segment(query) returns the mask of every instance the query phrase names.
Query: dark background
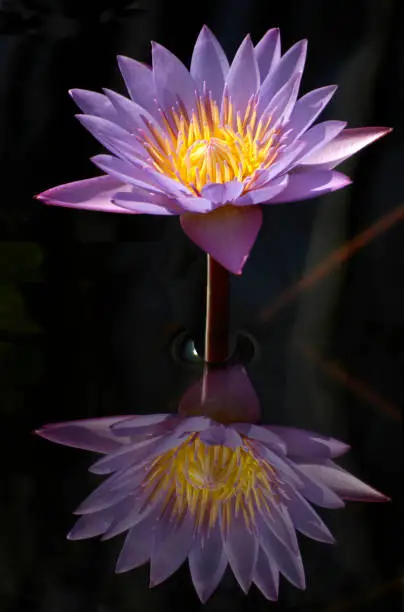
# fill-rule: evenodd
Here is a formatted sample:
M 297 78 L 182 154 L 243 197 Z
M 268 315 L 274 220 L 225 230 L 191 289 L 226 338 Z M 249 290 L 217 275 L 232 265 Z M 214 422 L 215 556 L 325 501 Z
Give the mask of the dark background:
M 404 395 L 404 222 L 404 52 L 402 34 L 403 0 L 212 0 L 201 3 L 110 0 L 0 0 L 0 138 L 1 160 L 0 245 L 0 399 L 3 463 L 0 505 L 0 610 L 6 612 L 139 612 L 199 608 L 185 567 L 165 583 L 149 592 L 147 567 L 117 577 L 112 572 L 121 541 L 69 543 L 64 537 L 74 521 L 71 513 L 98 480 L 85 472 L 91 458 L 84 453 L 52 445 L 31 435 L 31 430 L 47 422 L 93 416 L 175 410 L 182 393 L 201 374 L 197 366 L 172 353 L 182 329 L 197 337 L 203 318 L 204 256 L 181 232 L 177 219 L 119 216 L 43 207 L 31 196 L 54 185 L 98 174 L 88 159 L 102 149 L 73 117 L 76 109 L 66 92 L 71 88 L 124 90 L 114 58 L 119 53 L 150 62 L 150 40 L 158 40 L 188 64 L 197 33 L 205 22 L 217 35 L 230 57 L 248 31 L 256 43 L 269 27 L 280 26 L 284 50 L 300 38 L 309 38 L 309 53 L 302 91 L 337 82 L 340 89 L 322 117 L 347 120 L 350 126 L 391 125 L 395 131 L 342 167 L 355 181 L 350 188 L 317 200 L 265 208 L 265 223 L 242 277 L 232 279 L 233 329 L 251 334 L 258 351 L 247 369 L 261 400 L 264 421 L 310 428 L 345 440 L 354 447 L 343 465 L 393 499 L 388 505 L 348 504 L 346 510 L 322 512 L 338 541 L 334 548 L 301 538 L 309 587 L 302 593 L 282 581 L 279 604 L 267 603 L 254 587 L 247 599 L 229 574 L 209 603 L 206 610 L 289 610 L 329 612 L 399 610 L 401 606 L 403 513 L 401 408 Z M 377 228 L 360 239 L 352 240 L 370 227 Z

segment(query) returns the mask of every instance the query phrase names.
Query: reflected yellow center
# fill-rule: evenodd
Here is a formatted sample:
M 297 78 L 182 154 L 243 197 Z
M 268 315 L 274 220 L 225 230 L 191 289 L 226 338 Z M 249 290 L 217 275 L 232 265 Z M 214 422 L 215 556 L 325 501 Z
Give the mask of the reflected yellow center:
M 274 139 L 276 131 L 271 129 L 271 117 L 257 120 L 257 98 L 251 99 L 243 115 L 236 113 L 230 100 L 225 95 L 221 112 L 211 96 L 196 97 L 196 107 L 190 117 L 181 103 L 168 114 L 160 110 L 166 130 L 166 136 L 147 121 L 146 122 L 150 134 L 144 136 L 142 143 L 149 152 L 152 165 L 159 172 L 184 184 L 197 193 L 209 182 L 224 183 L 236 178 L 245 183 L 244 192 L 253 185 L 256 170 L 268 168 L 272 164 L 277 154 Z
M 252 530 L 256 512 L 264 509 L 271 511 L 267 499 L 276 497 L 278 485 L 274 470 L 266 461 L 256 456 L 249 441 L 244 440 L 244 446 L 234 450 L 220 445 L 211 446 L 202 442 L 197 434 L 193 434 L 177 448 L 161 455 L 153 461 L 143 484 L 147 502 L 152 501 L 158 496 L 162 496 L 162 513 L 166 512 L 173 518 L 180 519 L 186 513 L 191 513 L 195 520 L 196 529 L 206 531 L 213 527 L 220 516 L 224 530 L 230 523 L 232 516 L 242 514 L 248 529 Z

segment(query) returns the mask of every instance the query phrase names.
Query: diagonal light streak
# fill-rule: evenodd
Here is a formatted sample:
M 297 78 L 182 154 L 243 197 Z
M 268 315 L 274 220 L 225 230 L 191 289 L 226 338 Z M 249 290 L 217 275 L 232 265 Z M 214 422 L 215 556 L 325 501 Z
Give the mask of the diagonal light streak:
M 368 385 L 347 373 L 342 367 L 333 361 L 325 360 L 313 347 L 306 345 L 300 345 L 300 349 L 317 364 L 332 378 L 342 384 L 355 395 L 361 399 L 367 402 L 386 414 L 392 419 L 399 421 L 401 420 L 401 414 L 400 409 L 384 398 L 376 392 Z
M 262 321 L 267 321 L 277 314 L 303 291 L 309 288 L 322 279 L 339 266 L 346 261 L 375 238 L 382 234 L 404 217 L 404 204 L 401 204 L 393 210 L 382 217 L 367 229 L 357 235 L 342 246 L 331 253 L 324 261 L 319 264 L 311 271 L 280 295 L 271 306 L 264 308 L 260 313 L 258 318 Z

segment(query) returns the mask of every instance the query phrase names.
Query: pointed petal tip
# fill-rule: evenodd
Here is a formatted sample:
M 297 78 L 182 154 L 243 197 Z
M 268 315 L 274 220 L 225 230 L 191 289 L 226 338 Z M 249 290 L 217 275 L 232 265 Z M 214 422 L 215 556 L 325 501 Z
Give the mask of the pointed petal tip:
M 52 441 L 51 434 L 47 431 L 52 429 L 52 425 L 45 425 L 41 427 L 32 431 L 33 434 L 45 439 Z
M 367 131 L 370 136 L 371 134 L 372 138 L 372 139 L 369 143 L 373 142 L 386 135 L 393 131 L 393 127 L 379 126 L 371 126 L 373 127 L 365 128 L 350 128 L 353 130 L 360 130 Z
M 364 501 L 376 503 L 383 503 L 392 502 L 392 498 L 378 491 L 374 490 L 374 495 L 373 499 L 371 499 L 367 498 L 362 500 L 360 499 L 357 501 Z M 351 501 L 355 501 L 357 500 L 353 500 Z
M 350 502 L 373 503 L 385 503 L 393 501 L 391 498 L 373 489 L 373 494 L 370 498 L 370 495 L 364 496 L 362 498 L 359 494 L 357 497 L 351 496 L 345 499 Z
M 206 604 L 206 603 L 210 598 L 212 595 L 212 591 L 204 585 L 199 584 L 197 585 L 193 584 L 194 587 L 198 598 L 202 604 Z
M 80 88 L 71 88 L 68 90 L 68 94 L 74 101 L 75 99 L 75 97 L 79 95 L 86 90 L 84 90 Z

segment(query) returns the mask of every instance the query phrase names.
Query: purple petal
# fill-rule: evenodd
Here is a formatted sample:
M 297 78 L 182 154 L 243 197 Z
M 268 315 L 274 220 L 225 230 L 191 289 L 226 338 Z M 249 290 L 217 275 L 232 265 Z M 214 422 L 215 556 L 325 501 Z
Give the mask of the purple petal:
M 164 109 L 170 109 L 176 106 L 179 98 L 184 104 L 189 114 L 195 105 L 195 95 L 196 85 L 185 66 L 178 58 L 165 48 L 154 42 L 152 44 L 152 53 L 153 73 L 155 86 L 158 99 Z
M 224 267 L 234 274 L 241 274 L 244 265 L 255 242 L 262 223 L 262 213 L 259 207 L 236 207 L 229 205 L 217 209 L 207 215 L 185 214 L 181 216 L 181 226 L 190 239 L 210 255 Z
M 345 175 L 339 172 L 330 170 L 309 170 L 305 171 L 299 169 L 289 174 L 289 181 L 287 186 L 283 192 L 273 198 L 270 203 L 273 204 L 311 199 L 342 188 L 352 183 L 351 179 Z
M 268 428 L 247 423 L 235 423 L 231 426 L 238 432 L 244 436 L 260 442 L 270 447 L 278 453 L 285 455 L 286 453 L 286 445 L 282 438 L 275 433 L 272 433 Z
M 155 100 L 156 94 L 152 70 L 149 66 L 130 58 L 123 56 L 118 56 L 118 65 L 125 82 L 128 91 L 131 98 L 135 103 L 149 111 L 154 117 L 158 118 L 157 107 Z
M 266 77 L 260 89 L 259 99 L 263 101 L 263 107 L 266 107 L 278 91 L 291 79 L 300 73 L 303 73 L 307 50 L 307 40 L 302 40 L 297 43 L 286 52 L 272 71 Z
M 346 129 L 333 140 L 321 148 L 312 153 L 308 154 L 302 162 L 305 166 L 312 165 L 319 165 L 325 168 L 332 169 L 345 160 L 360 150 L 391 131 L 391 128 L 379 127 L 371 127 L 367 128 L 360 128 Z
M 289 498 L 290 498 L 287 504 L 288 511 L 295 526 L 301 533 L 315 540 L 331 544 L 335 542 L 334 538 L 329 530 L 320 517 L 306 500 L 295 490 L 290 487 L 285 489 Z
M 89 471 L 96 474 L 108 474 L 115 471 L 125 469 L 141 461 L 143 461 L 154 451 L 156 447 L 161 445 L 161 437 L 151 437 L 135 443 L 122 446 L 116 451 L 104 456 L 94 464 L 91 467 Z
M 105 212 L 122 213 L 127 213 L 127 211 L 120 208 L 112 203 L 112 198 L 117 191 L 129 190 L 130 186 L 124 184 L 116 179 L 106 175 L 60 185 L 47 190 L 36 196 L 36 198 L 45 203 L 64 207 Z
M 106 119 L 114 123 L 120 123 L 119 117 L 114 107 L 109 99 L 105 95 L 95 92 L 78 89 L 70 89 L 69 93 L 73 100 L 84 114 L 98 116 Z
M 259 400 L 243 367 L 238 366 L 215 370 L 205 369 L 202 378 L 195 383 L 185 392 L 180 401 L 178 412 L 183 416 L 202 415 L 222 423 L 230 423 L 241 421 L 253 422 L 258 421 L 260 413 Z
M 247 107 L 250 98 L 258 91 L 260 82 L 259 70 L 250 36 L 247 35 L 238 50 L 228 72 L 226 79 L 226 86 L 230 100 L 234 106 L 236 112 L 243 116 Z
M 112 426 L 113 431 L 118 435 L 122 435 L 127 436 L 134 432 L 139 428 L 153 426 L 162 423 L 171 418 L 175 415 L 168 414 L 155 414 L 137 415 L 126 418 L 125 423 L 120 423 L 118 422 Z
M 80 540 L 95 537 L 104 533 L 113 521 L 113 511 L 109 508 L 93 515 L 86 515 L 79 518 L 72 529 L 67 535 L 67 539 L 72 540 Z
M 108 529 L 114 520 L 116 514 L 129 509 L 129 505 L 132 504 L 131 500 L 125 500 L 114 507 L 106 509 L 91 515 L 85 515 L 79 518 L 72 529 L 67 536 L 68 539 L 73 540 L 78 540 L 90 538 L 104 534 Z
M 270 530 L 275 537 L 289 550 L 298 550 L 299 548 L 294 526 L 285 508 L 278 505 L 277 501 L 271 497 L 270 491 L 267 496 L 267 500 L 270 505 L 270 512 L 266 514 L 261 514 L 261 518 L 265 523 L 266 528 Z M 283 484 L 284 488 L 286 486 L 284 482 Z
M 212 183 L 204 186 L 201 192 L 202 197 L 210 200 L 213 204 L 222 205 L 233 202 L 241 193 L 243 189 L 243 184 L 237 180 L 233 180 L 226 183 Z
M 153 180 L 153 175 L 145 168 L 140 168 L 132 164 L 128 161 L 106 154 L 101 154 L 92 157 L 91 160 L 96 166 L 122 183 L 134 185 L 144 189 L 149 193 L 151 191 L 162 194 L 160 189 Z
M 108 89 L 104 89 L 104 92 L 112 103 L 119 117 L 121 123 L 125 129 L 132 133 L 137 135 L 139 130 L 145 128 L 145 122 L 149 122 L 156 130 L 161 131 L 161 127 L 155 120 L 152 114 L 151 114 L 144 108 L 133 101 L 118 93 Z
M 225 79 L 229 68 L 229 63 L 223 50 L 220 44 L 210 30 L 204 25 L 195 44 L 191 62 L 190 72 L 197 85 L 199 94 L 203 92 L 205 82 L 207 91 L 211 92 L 213 100 L 220 106 L 223 93 Z
M 337 88 L 336 84 L 311 91 L 298 100 L 292 112 L 288 126 L 293 132 L 293 138 L 296 139 L 300 137 L 312 124 L 331 99 Z
M 118 157 L 122 158 L 126 158 L 137 163 L 146 161 L 146 152 L 140 144 L 135 136 L 118 125 L 100 117 L 88 115 L 75 115 L 80 122 L 101 144 Z
M 56 423 L 47 425 L 35 432 L 40 436 L 54 442 L 68 446 L 98 453 L 110 453 L 123 446 L 127 441 L 115 436 L 111 428 L 114 424 L 125 421 L 127 417 L 123 416 L 118 416 Z
M 224 574 L 227 564 L 227 557 L 224 552 L 221 533 L 217 522 L 203 542 L 197 538 L 189 555 L 189 564 L 192 581 L 196 591 L 202 603 L 206 602 L 218 585 Z
M 257 563 L 253 575 L 253 580 L 264 596 L 269 600 L 275 601 L 278 599 L 279 583 L 279 572 L 277 568 L 270 558 L 268 558 L 262 548 L 260 548 L 258 554 Z
M 200 432 L 204 431 L 210 428 L 213 424 L 212 420 L 203 416 L 193 416 L 181 419 L 175 427 L 175 432 L 177 435 L 181 435 L 185 433 L 189 433 Z
M 275 162 L 267 169 L 263 171 L 259 179 L 260 187 L 264 187 L 269 186 L 269 182 L 274 180 L 278 175 L 286 173 L 289 169 L 295 165 L 296 159 L 300 157 L 306 146 L 303 142 L 298 141 L 286 147 L 280 152 Z
M 263 187 L 246 191 L 246 193 L 238 198 L 233 203 L 234 206 L 247 206 L 257 204 L 271 203 L 272 198 L 281 193 L 287 186 L 289 179 L 290 178 L 286 175 L 274 179 L 268 184 Z
M 301 142 L 305 145 L 303 150 L 298 159 L 295 163 L 303 164 L 306 158 L 329 142 L 336 138 L 342 131 L 347 124 L 344 122 L 330 120 L 332 121 L 327 121 L 317 124 L 308 130 L 299 140 Z
M 217 207 L 209 200 L 201 197 L 197 197 L 193 195 L 189 196 L 178 193 L 175 197 L 177 204 L 182 208 L 182 212 L 185 213 L 189 212 L 192 213 L 206 213 L 210 212 Z
M 224 425 L 219 424 L 215 424 L 210 427 L 201 433 L 199 437 L 202 442 L 208 445 L 218 445 L 234 449 L 241 447 L 243 444 L 241 437 L 234 429 L 225 427 Z
M 117 562 L 115 573 L 122 573 L 142 565 L 148 561 L 151 555 L 152 544 L 154 536 L 154 531 L 156 524 L 156 516 L 153 514 L 148 516 L 145 520 L 138 524 L 130 530 L 125 540 L 124 545 Z
M 195 197 L 189 189 L 184 185 L 176 180 L 169 177 L 159 172 L 155 171 L 152 173 L 153 179 L 158 185 L 162 191 L 166 193 L 169 197 L 180 199 L 185 196 L 189 199 L 190 202 L 193 201 L 196 209 L 198 206 L 198 200 L 204 201 L 202 198 Z
M 157 498 L 147 502 L 144 493 L 140 487 L 134 495 L 125 500 L 115 507 L 116 509 L 113 522 L 105 532 L 101 539 L 102 541 L 106 541 L 122 533 L 131 529 L 143 521 L 149 516 L 151 521 L 154 518 L 158 524 L 161 513 L 161 504 Z
M 260 456 L 264 458 L 278 474 L 280 480 L 284 480 L 296 487 L 301 487 L 303 483 L 299 473 L 297 473 L 294 464 L 285 457 L 279 456 L 261 443 L 257 443 L 257 447 L 256 450 Z
M 157 438 L 156 443 L 151 443 L 149 448 L 146 443 L 146 440 L 133 446 L 128 449 L 129 456 L 120 453 L 111 458 L 110 463 L 108 458 L 100 465 L 99 461 L 90 469 L 95 473 L 105 473 L 105 471 L 121 461 L 125 462 L 133 457 L 136 462 L 134 466 L 138 469 L 147 465 L 156 457 L 160 455 L 176 448 L 181 442 L 184 432 L 174 432 Z M 125 466 L 117 469 L 124 469 L 129 466 Z M 117 462 L 112 461 L 112 459 L 117 459 Z M 83 509 L 80 506 L 80 511 Z
M 186 559 L 193 543 L 194 521 L 190 515 L 186 514 L 181 524 L 177 527 L 167 521 L 160 520 L 155 535 L 151 557 L 150 578 L 150 586 L 152 587 L 162 582 L 175 572 L 183 563 Z
M 225 538 L 224 547 L 232 570 L 243 591 L 247 593 L 251 585 L 253 573 L 256 564 L 258 552 L 258 542 L 256 536 L 247 529 L 243 513 L 240 510 L 238 516 L 234 515 L 234 508 Z
M 306 469 L 306 465 L 302 467 L 301 465 L 295 464 L 294 465 L 302 482 L 303 486 L 297 487 L 300 493 L 311 502 L 321 507 L 330 508 L 343 508 L 345 505 L 342 499 L 318 477 L 316 473 Z
M 276 503 L 272 505 L 270 514 L 268 524 L 272 524 L 274 528 L 272 530 L 274 534 L 291 550 L 299 551 L 299 546 L 296 533 L 296 530 L 285 503 Z M 278 537 L 282 533 L 282 538 Z
M 269 73 L 271 73 L 278 63 L 281 56 L 281 47 L 280 32 L 278 28 L 274 28 L 267 31 L 263 37 L 255 47 L 255 53 L 259 69 L 261 82 L 263 82 Z
M 280 88 L 274 96 L 269 100 L 262 97 L 260 98 L 257 109 L 258 114 L 261 115 L 264 121 L 266 117 L 271 117 L 270 129 L 276 129 L 279 125 L 287 122 L 294 108 L 298 95 L 302 74 L 301 72 L 298 72 Z
M 175 203 L 167 197 L 162 194 L 148 193 L 150 194 L 139 194 L 138 192 L 132 193 L 133 192 L 125 193 L 122 192 L 115 195 L 113 199 L 114 203 L 118 206 L 129 210 L 138 214 L 165 215 L 178 215 L 182 212 L 178 207 L 174 207 Z
M 286 445 L 288 455 L 294 458 L 319 459 L 327 459 L 340 456 L 348 452 L 350 446 L 336 439 L 309 431 L 290 427 L 274 426 L 265 426 L 266 429 L 280 437 Z
M 144 473 L 134 468 L 131 468 L 130 478 L 126 481 L 122 481 L 122 474 L 118 473 L 110 477 L 105 481 L 84 500 L 74 512 L 74 514 L 93 514 L 111 507 L 115 506 L 133 493 L 144 478 Z
M 354 476 L 331 462 L 327 462 L 327 464 L 321 465 L 299 465 L 299 468 L 303 470 L 306 475 L 315 480 L 323 483 L 343 499 L 356 501 L 375 502 L 384 502 L 389 501 L 389 498 L 377 491 Z
M 279 569 L 282 574 L 294 585 L 300 589 L 305 589 L 305 575 L 301 555 L 299 550 L 291 549 L 287 547 L 275 536 L 262 519 L 258 518 L 256 525 L 258 530 L 258 536 L 260 544 L 267 555 Z

